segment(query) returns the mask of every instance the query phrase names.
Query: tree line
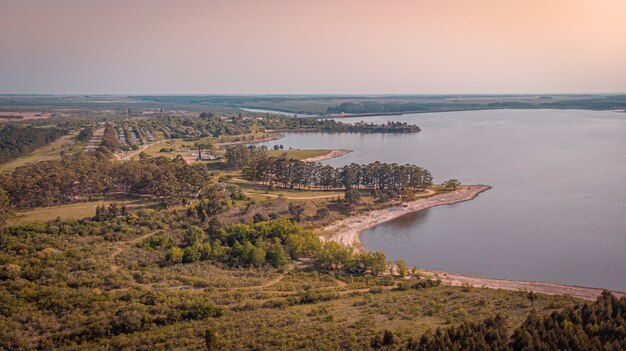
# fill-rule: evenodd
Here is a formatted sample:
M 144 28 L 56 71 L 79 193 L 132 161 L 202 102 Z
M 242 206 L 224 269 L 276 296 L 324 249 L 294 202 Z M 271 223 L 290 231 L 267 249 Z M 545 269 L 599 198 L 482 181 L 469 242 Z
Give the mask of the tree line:
M 125 162 L 113 162 L 109 151 L 101 147 L 95 153 L 70 155 L 58 160 L 44 161 L 16 168 L 12 173 L 6 173 L 0 176 L 0 188 L 6 192 L 12 205 L 19 209 L 57 205 L 76 201 L 83 197 L 100 196 L 115 192 L 139 195 L 149 195 L 159 198 L 167 205 L 182 203 L 187 199 L 197 197 L 210 178 L 208 170 L 203 165 L 189 165 L 180 157 L 170 159 L 163 157 L 147 158 Z
M 101 145 L 107 149 L 111 152 L 115 152 L 121 149 L 122 146 L 120 142 L 116 128 L 110 123 L 106 123 L 104 131 L 102 138 Z
M 217 219 L 216 215 L 226 210 L 229 206 L 221 206 L 214 212 L 205 230 L 195 225 L 190 226 L 184 234 L 182 242 L 177 246 L 170 238 L 155 237 L 150 242 L 152 248 L 163 247 L 167 252 L 166 259 L 170 264 L 191 263 L 198 261 L 209 261 L 235 267 L 261 267 L 269 265 L 276 268 L 283 267 L 293 260 L 304 258 L 312 259 L 316 267 L 323 270 L 340 271 L 353 274 L 378 276 L 391 268 L 393 263 L 387 261 L 385 254 L 381 252 L 356 252 L 335 242 L 322 242 L 314 232 L 302 228 L 291 220 L 284 219 L 245 224 L 222 225 Z M 187 215 L 191 220 L 201 218 L 198 213 L 206 211 L 203 205 L 188 207 Z M 402 261 L 397 261 L 398 272 L 403 278 L 407 272 L 406 264 Z M 208 201 L 221 203 L 213 198 L 207 198 Z
M 49 128 L 37 128 L 30 126 L 23 127 L 14 125 L 5 125 L 0 131 L 0 163 L 5 163 L 20 156 L 28 154 L 38 148 L 46 145 L 60 137 L 67 134 L 68 130 L 53 127 Z
M 382 124 L 368 123 L 362 121 L 352 124 L 347 123 L 330 119 L 308 118 L 304 118 L 285 116 L 270 116 L 269 114 L 262 118 L 258 119 L 257 123 L 267 129 L 278 130 L 290 130 L 311 131 L 334 132 L 377 133 L 403 133 L 418 132 L 422 130 L 416 125 L 403 122 L 394 122 L 390 121 Z
M 411 351 L 468 350 L 520 351 L 531 350 L 560 350 L 564 351 L 587 350 L 596 350 L 617 351 L 626 349 L 626 297 L 618 299 L 608 291 L 604 291 L 593 303 L 586 303 L 554 312 L 547 316 L 538 316 L 533 309 L 522 325 L 509 336 L 504 318 L 497 316 L 477 323 L 469 322 L 448 329 L 439 328 L 433 332 L 427 332 L 418 339 L 411 339 L 406 346 L 398 349 Z M 534 295 L 530 293 L 529 298 Z
M 269 185 L 287 188 L 309 188 L 313 187 L 328 189 L 341 187 L 347 190 L 357 189 L 376 190 L 392 190 L 398 192 L 406 190 L 413 190 L 424 189 L 432 185 L 432 176 L 429 171 L 419 166 L 410 164 L 402 165 L 377 162 L 366 164 L 352 164 L 337 168 L 331 166 L 280 157 L 268 157 L 264 149 L 239 145 L 228 149 L 225 154 L 227 168 L 236 169 L 243 168 L 243 176 L 251 181 Z

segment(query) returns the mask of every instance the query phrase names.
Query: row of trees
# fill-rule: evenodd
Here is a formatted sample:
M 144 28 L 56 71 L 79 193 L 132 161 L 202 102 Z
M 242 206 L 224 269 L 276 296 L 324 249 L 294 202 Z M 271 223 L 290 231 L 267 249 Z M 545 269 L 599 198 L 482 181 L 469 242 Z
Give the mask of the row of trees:
M 111 152 L 115 152 L 121 149 L 121 145 L 116 128 L 112 124 L 108 123 L 105 126 L 104 135 L 103 133 L 102 141 L 101 145 L 107 149 Z
M 140 195 L 148 195 L 160 198 L 167 205 L 182 203 L 185 199 L 198 197 L 210 177 L 207 168 L 201 165 L 189 165 L 180 157 L 172 159 L 163 157 L 147 158 L 125 162 L 113 162 L 110 158 L 110 153 L 100 147 L 95 153 L 66 156 L 59 160 L 44 161 L 19 167 L 12 172 L 0 176 L 0 188 L 6 191 L 12 205 L 19 209 L 63 204 L 77 200 L 81 197 L 105 195 L 112 192 L 119 192 Z
M 432 176 L 429 171 L 416 165 L 402 165 L 377 162 L 359 165 L 355 163 L 338 168 L 331 166 L 280 157 L 267 157 L 264 151 L 260 149 L 238 146 L 227 150 L 226 155 L 227 165 L 231 168 L 243 168 L 243 174 L 246 179 L 264 184 L 289 188 L 309 188 L 314 187 L 328 189 L 341 187 L 347 189 L 392 190 L 400 192 L 406 189 L 411 190 L 423 189 L 432 185 Z
M 425 333 L 419 340 L 410 340 L 405 349 L 410 351 L 467 350 L 494 350 L 510 351 L 537 350 L 602 350 L 611 351 L 626 350 L 626 298 L 618 299 L 606 290 L 597 299 L 594 303 L 586 303 L 581 306 L 566 308 L 543 317 L 537 315 L 533 310 L 522 325 L 516 329 L 510 338 L 507 329 L 505 320 L 498 316 L 491 318 L 479 323 L 467 322 L 455 327 L 444 329 L 439 328 L 434 333 L 430 332 Z
M 67 134 L 67 130 L 56 128 L 37 128 L 30 126 L 25 127 L 13 125 L 5 125 L 0 131 L 0 163 L 5 163 L 20 156 L 28 154 L 38 148 L 46 145 L 63 135 Z
M 409 124 L 404 122 L 394 122 L 390 121 L 382 124 L 359 122 L 351 124 L 329 119 L 305 118 L 292 117 L 288 116 L 271 116 L 267 115 L 263 118 L 260 118 L 255 122 L 264 128 L 275 130 L 295 130 L 312 131 L 335 132 L 381 133 L 402 133 L 419 132 L 421 129 L 416 125 Z

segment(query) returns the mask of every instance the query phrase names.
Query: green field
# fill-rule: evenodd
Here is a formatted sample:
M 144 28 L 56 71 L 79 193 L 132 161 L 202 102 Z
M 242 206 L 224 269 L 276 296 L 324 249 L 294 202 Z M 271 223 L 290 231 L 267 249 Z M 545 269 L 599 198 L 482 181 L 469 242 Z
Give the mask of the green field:
M 111 204 L 124 205 L 134 209 L 156 205 L 156 202 L 146 198 L 126 196 L 122 197 L 118 196 L 113 196 L 100 200 L 75 203 L 58 206 L 46 207 L 40 207 L 25 211 L 20 211 L 15 213 L 15 218 L 10 220 L 10 224 L 13 225 L 34 221 L 46 221 L 58 218 L 73 218 L 78 219 L 94 215 L 97 207 L 101 205 L 107 205 Z
M 77 133 L 73 133 L 62 137 L 47 145 L 37 149 L 30 154 L 18 158 L 9 162 L 0 165 L 0 172 L 5 171 L 11 171 L 18 167 L 22 166 L 26 164 L 49 160 L 60 159 L 60 155 L 61 151 L 65 151 L 66 153 L 77 152 L 84 148 L 84 143 L 76 142 L 74 138 L 76 137 Z
M 301 160 L 314 157 L 325 155 L 331 152 L 333 150 L 272 150 L 268 151 L 268 156 L 277 157 L 284 156 L 291 159 Z

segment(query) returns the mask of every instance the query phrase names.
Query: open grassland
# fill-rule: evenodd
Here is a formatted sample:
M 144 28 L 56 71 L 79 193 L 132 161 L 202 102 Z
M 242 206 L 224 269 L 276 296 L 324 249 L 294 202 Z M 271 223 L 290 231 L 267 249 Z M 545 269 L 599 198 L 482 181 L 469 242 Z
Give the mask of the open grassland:
M 14 225 L 34 221 L 46 221 L 58 218 L 71 218 L 78 219 L 95 215 L 97 206 L 114 204 L 127 206 L 130 209 L 135 209 L 153 206 L 157 206 L 157 202 L 148 198 L 124 196 L 111 196 L 100 200 L 80 202 L 58 206 L 34 208 L 30 210 L 15 212 L 15 218 L 10 219 L 10 224 Z
M 42 161 L 60 159 L 60 155 L 62 151 L 66 153 L 80 152 L 85 147 L 84 143 L 77 142 L 75 138 L 79 132 L 76 132 L 59 138 L 47 145 L 37 149 L 31 153 L 6 163 L 0 165 L 0 171 L 11 171 L 18 167 L 22 166 L 29 163 L 34 163 Z
M 302 160 L 310 158 L 329 154 L 333 150 L 271 150 L 267 152 L 269 157 L 279 157 L 283 156 L 291 159 Z

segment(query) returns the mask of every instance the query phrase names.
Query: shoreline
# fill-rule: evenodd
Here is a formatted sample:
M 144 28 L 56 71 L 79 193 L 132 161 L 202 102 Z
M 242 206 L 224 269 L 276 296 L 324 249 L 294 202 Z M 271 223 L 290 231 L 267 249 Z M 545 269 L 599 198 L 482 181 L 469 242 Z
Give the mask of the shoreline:
M 333 149 L 328 153 L 323 155 L 317 156 L 312 157 L 301 160 L 301 161 L 306 162 L 318 162 L 330 159 L 337 158 L 349 153 L 353 152 L 352 150 L 342 149 Z
M 451 192 L 413 201 L 402 205 L 367 212 L 340 220 L 323 228 L 324 231 L 333 233 L 329 236 L 323 236 L 319 238 L 323 241 L 334 241 L 345 246 L 350 247 L 360 252 L 364 251 L 360 238 L 361 233 L 366 230 L 409 213 L 414 212 L 441 205 L 449 205 L 472 200 L 481 193 L 492 188 L 486 185 L 472 185 L 470 186 L 463 186 L 459 189 Z M 586 300 L 595 300 L 604 289 L 545 282 L 492 278 L 468 275 L 418 268 L 421 275 L 425 275 L 441 280 L 443 284 L 450 286 L 470 286 L 474 288 L 486 288 L 516 291 L 529 291 L 549 295 L 567 295 Z M 610 291 L 618 298 L 626 296 L 626 292 Z
M 363 247 L 360 241 L 360 234 L 364 231 L 378 225 L 409 213 L 441 205 L 448 205 L 471 200 L 477 196 L 482 192 L 492 188 L 486 185 L 471 185 L 469 186 L 463 186 L 459 189 L 448 193 L 441 194 L 407 203 L 400 206 L 393 206 L 382 209 L 370 211 L 358 215 L 345 218 L 323 228 L 324 231 L 334 232 L 330 236 L 321 238 L 325 241 L 334 241 L 348 247 L 351 247 L 358 251 L 364 251 Z

